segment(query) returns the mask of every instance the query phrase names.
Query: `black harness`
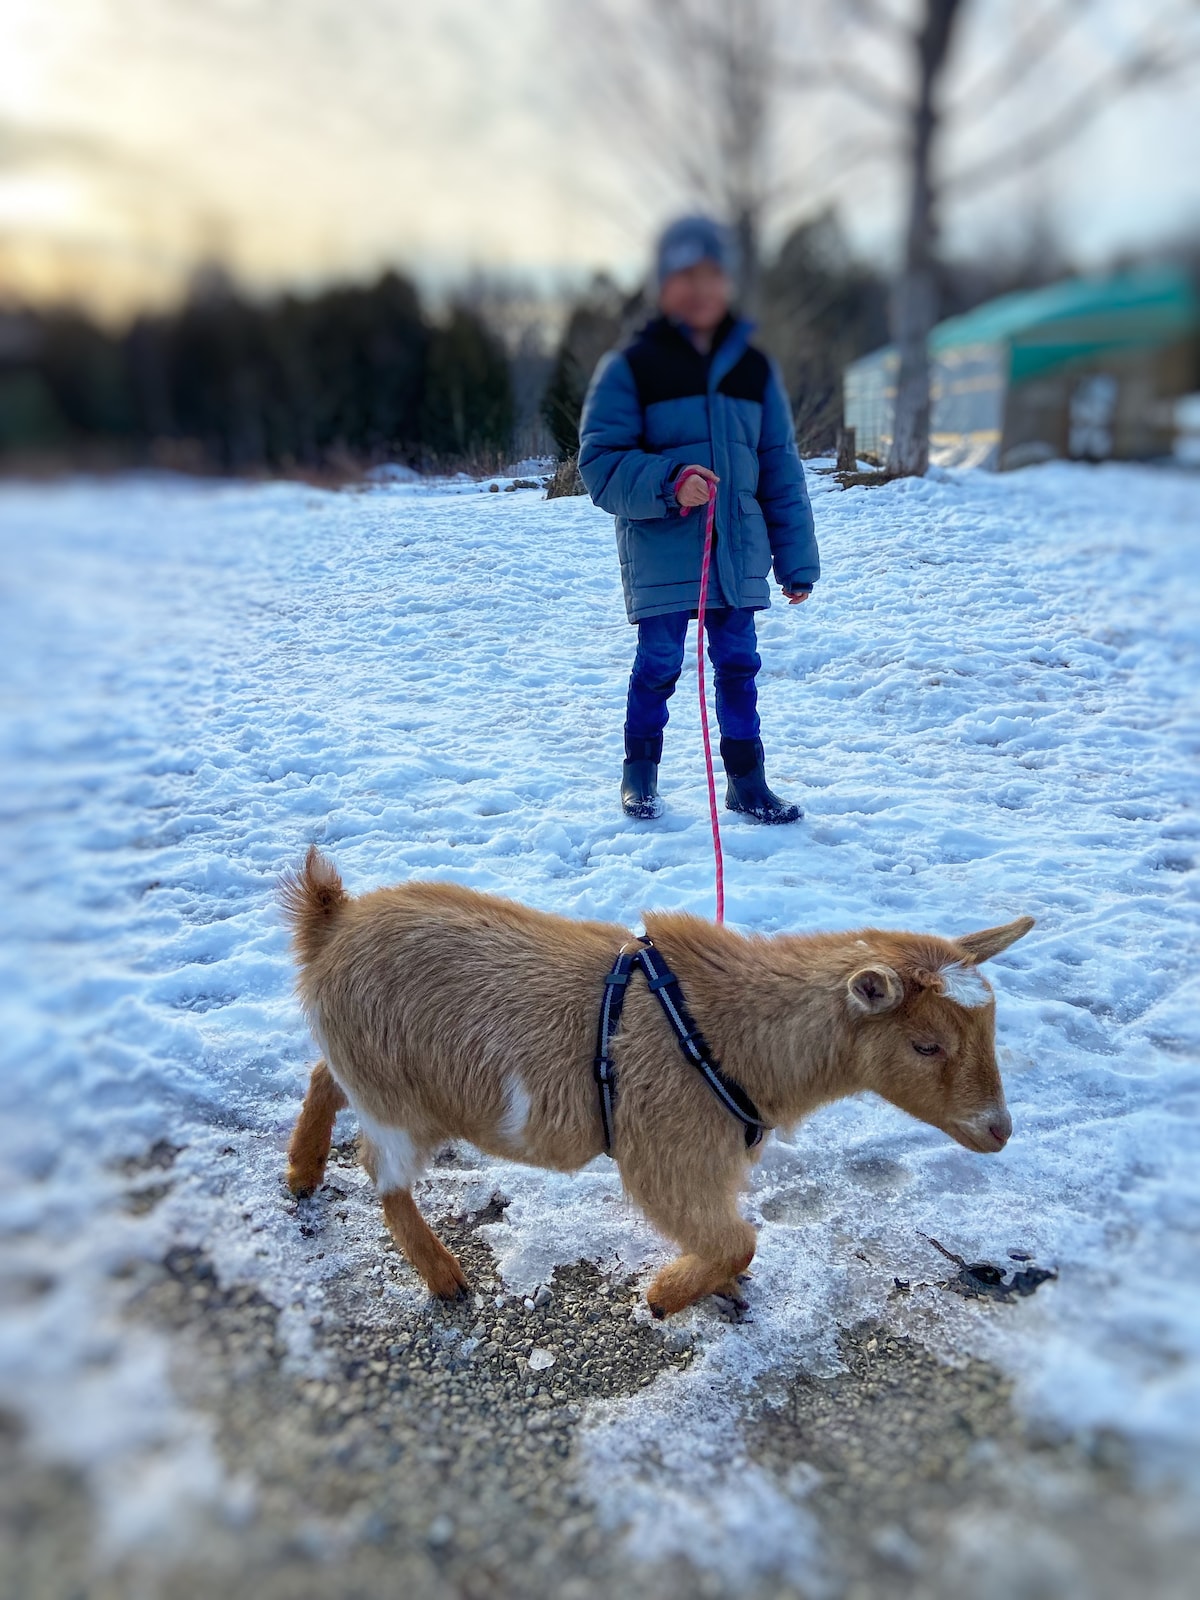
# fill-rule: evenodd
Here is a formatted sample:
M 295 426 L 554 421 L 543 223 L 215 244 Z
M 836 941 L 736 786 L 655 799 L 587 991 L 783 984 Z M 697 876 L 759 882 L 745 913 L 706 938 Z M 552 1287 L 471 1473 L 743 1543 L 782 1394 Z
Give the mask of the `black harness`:
M 758 1145 L 768 1127 L 748 1094 L 724 1073 L 715 1062 L 686 1005 L 678 981 L 647 936 L 641 936 L 639 949 L 621 951 L 605 979 L 593 1073 L 598 1084 L 606 1153 L 612 1154 L 614 1119 L 617 1089 L 616 1072 L 610 1053 L 612 1039 L 617 1029 L 627 989 L 633 971 L 639 967 L 645 974 L 650 991 L 657 998 L 677 1038 L 681 1050 L 725 1108 L 744 1126 L 747 1149 Z

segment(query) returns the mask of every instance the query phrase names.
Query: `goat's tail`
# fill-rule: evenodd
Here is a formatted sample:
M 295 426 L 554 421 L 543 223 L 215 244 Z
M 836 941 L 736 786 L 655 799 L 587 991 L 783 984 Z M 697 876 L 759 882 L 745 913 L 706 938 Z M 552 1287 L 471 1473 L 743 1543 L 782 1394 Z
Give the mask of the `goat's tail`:
M 279 887 L 280 902 L 286 918 L 291 922 L 295 950 L 302 965 L 310 963 L 319 953 L 349 900 L 336 867 L 311 844 L 302 868 L 289 870 L 282 875 Z

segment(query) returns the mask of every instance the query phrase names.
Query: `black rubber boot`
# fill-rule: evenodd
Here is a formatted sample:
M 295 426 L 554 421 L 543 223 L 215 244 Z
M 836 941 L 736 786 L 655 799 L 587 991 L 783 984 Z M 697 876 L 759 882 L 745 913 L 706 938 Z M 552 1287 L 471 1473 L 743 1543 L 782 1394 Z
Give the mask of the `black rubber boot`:
M 801 820 L 803 813 L 799 806 L 785 802 L 770 789 L 765 778 L 763 747 L 760 740 L 738 740 L 721 738 L 721 753 L 727 774 L 726 809 L 742 814 L 765 824 L 787 824 Z
M 621 790 L 621 803 L 626 816 L 640 820 L 653 820 L 663 815 L 664 806 L 657 789 L 657 764 L 646 760 L 626 760 L 623 766 Z
M 626 758 L 623 766 L 621 790 L 622 809 L 626 815 L 637 820 L 654 820 L 663 814 L 664 806 L 657 789 L 657 775 L 662 746 L 661 736 L 655 739 L 633 738 L 626 734 Z

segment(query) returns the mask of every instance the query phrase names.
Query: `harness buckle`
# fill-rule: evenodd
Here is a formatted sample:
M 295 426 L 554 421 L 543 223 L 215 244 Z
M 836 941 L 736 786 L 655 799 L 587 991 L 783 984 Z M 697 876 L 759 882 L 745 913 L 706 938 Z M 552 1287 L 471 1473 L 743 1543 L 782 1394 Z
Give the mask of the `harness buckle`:
M 615 1083 L 615 1076 L 611 1059 L 606 1056 L 596 1056 L 593 1062 L 593 1073 L 595 1081 L 603 1087 L 612 1087 Z

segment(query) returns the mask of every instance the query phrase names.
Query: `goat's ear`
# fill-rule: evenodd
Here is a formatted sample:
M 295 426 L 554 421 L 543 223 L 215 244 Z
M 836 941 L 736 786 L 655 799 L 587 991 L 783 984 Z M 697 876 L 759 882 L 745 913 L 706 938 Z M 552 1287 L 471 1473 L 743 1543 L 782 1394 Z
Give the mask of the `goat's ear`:
M 1023 937 L 1035 926 L 1035 918 L 1023 916 L 1008 924 L 959 937 L 954 941 L 969 963 L 978 964 L 994 957 Z
M 892 968 L 881 965 L 861 968 L 847 980 L 847 991 L 851 1010 L 861 1015 L 881 1015 L 895 1009 L 904 998 L 904 986 L 899 976 Z

